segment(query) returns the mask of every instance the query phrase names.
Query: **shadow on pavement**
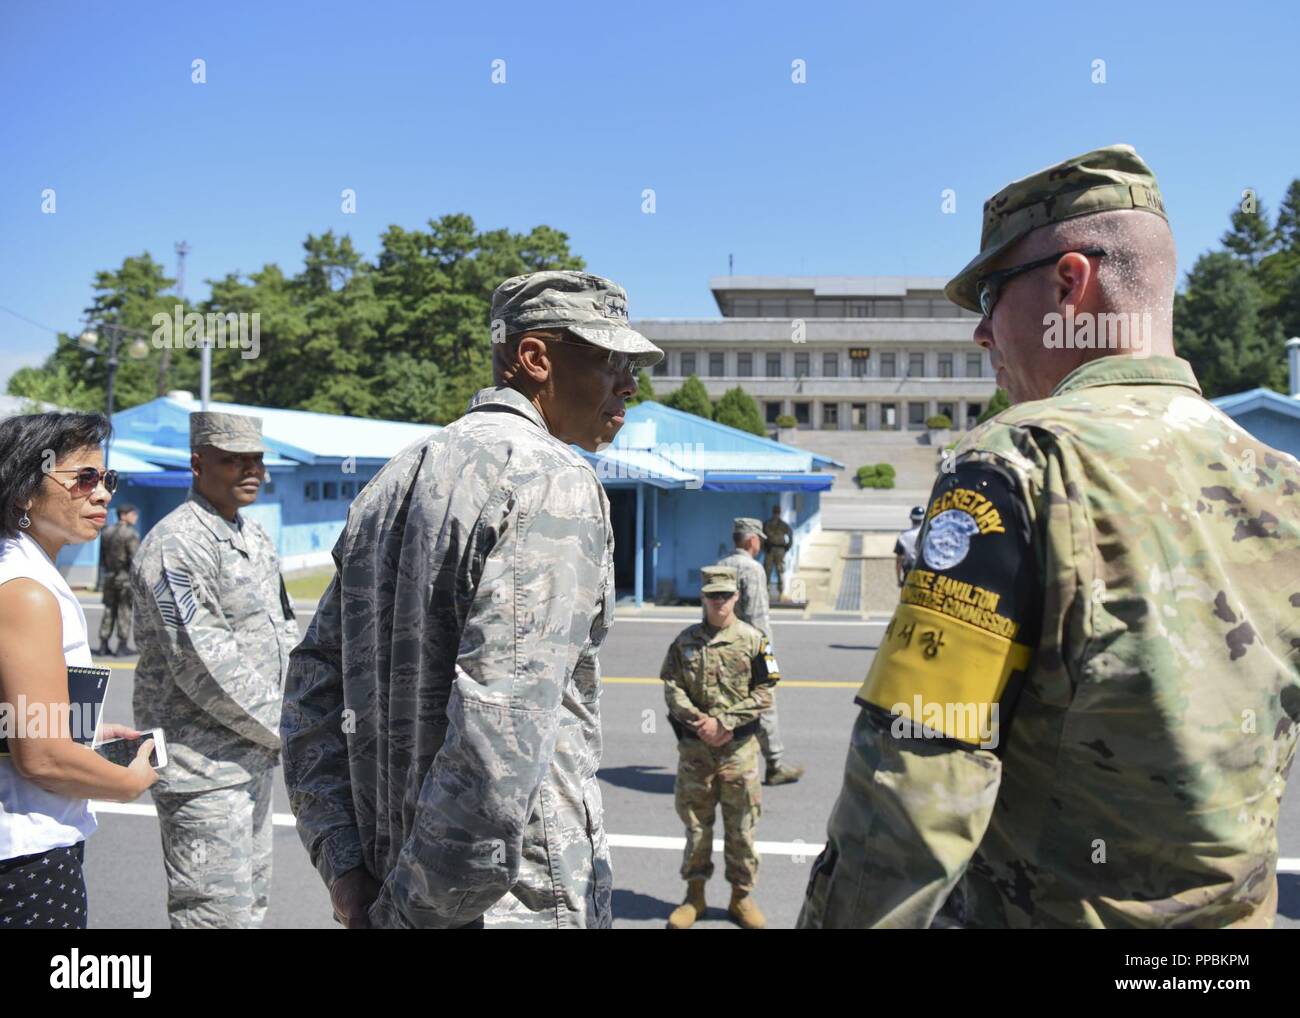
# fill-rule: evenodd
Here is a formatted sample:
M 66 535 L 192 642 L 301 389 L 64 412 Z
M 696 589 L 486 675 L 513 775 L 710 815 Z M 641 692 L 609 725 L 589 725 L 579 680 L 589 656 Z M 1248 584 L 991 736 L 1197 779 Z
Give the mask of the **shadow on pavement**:
M 639 791 L 657 794 L 672 794 L 674 790 L 675 773 L 665 771 L 661 766 L 631 765 L 602 769 L 598 773 L 598 778 L 613 785 Z
M 615 888 L 612 894 L 612 909 L 615 926 L 620 919 L 633 920 L 660 919 L 666 922 L 669 915 L 678 903 L 674 902 L 670 903 L 649 895 L 633 891 Z
M 1300 919 L 1300 874 L 1288 873 L 1279 873 L 1277 877 L 1278 883 L 1278 914 L 1293 919 Z

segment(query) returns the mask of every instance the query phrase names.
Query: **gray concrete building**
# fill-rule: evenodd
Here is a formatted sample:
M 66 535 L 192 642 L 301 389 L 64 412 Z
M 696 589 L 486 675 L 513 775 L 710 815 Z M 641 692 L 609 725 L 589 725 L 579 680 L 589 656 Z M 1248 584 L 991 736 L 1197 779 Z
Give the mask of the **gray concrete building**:
M 944 277 L 826 276 L 724 276 L 711 279 L 710 286 L 722 317 L 705 319 L 643 318 L 632 325 L 666 351 L 666 357 L 652 371 L 656 391 L 670 392 L 695 373 L 714 400 L 738 384 L 754 397 L 769 425 L 784 413 L 794 417 L 800 429 L 923 431 L 928 417 L 942 412 L 960 429 L 972 427 L 996 389 L 987 353 L 971 341 L 978 316 L 954 305 L 943 296 Z

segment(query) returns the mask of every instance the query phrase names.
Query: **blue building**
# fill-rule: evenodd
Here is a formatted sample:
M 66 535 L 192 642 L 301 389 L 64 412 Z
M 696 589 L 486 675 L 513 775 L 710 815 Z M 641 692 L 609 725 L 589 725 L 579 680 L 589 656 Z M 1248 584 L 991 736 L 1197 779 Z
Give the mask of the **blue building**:
M 1215 399 L 1211 402 L 1257 439 L 1279 450 L 1300 458 L 1300 336 L 1286 342 L 1289 364 L 1290 396 L 1283 395 L 1271 389 L 1259 388 Z
M 843 468 L 833 460 L 648 401 L 630 409 L 615 444 L 597 453 L 583 453 L 608 491 L 615 534 L 617 589 L 638 602 L 696 598 L 700 568 L 730 552 L 732 518 L 744 515 L 766 520 L 776 505 L 794 533 L 794 546 L 787 558 L 787 586 L 797 568 L 803 539 L 820 529 L 820 494 L 834 481 L 825 468 Z M 286 572 L 330 565 L 330 552 L 344 525 L 351 500 L 390 457 L 439 429 L 433 425 L 375 420 L 210 401 L 209 410 L 261 417 L 269 478 L 256 504 L 243 511 L 263 524 L 274 538 Z M 187 393 L 176 393 L 115 414 L 108 464 L 124 475 L 114 501 L 137 505 L 143 534 L 182 501 L 190 485 L 189 415 L 200 407 Z M 74 583 L 94 583 L 98 542 L 67 548 L 59 564 Z

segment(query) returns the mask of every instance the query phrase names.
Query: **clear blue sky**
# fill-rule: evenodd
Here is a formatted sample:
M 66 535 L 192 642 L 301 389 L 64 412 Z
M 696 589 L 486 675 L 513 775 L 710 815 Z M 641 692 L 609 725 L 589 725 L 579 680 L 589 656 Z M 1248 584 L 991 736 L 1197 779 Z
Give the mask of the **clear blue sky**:
M 982 201 L 1008 181 L 1088 148 L 1120 141 L 1133 143 L 1158 173 L 1186 272 L 1197 254 L 1216 245 L 1243 188 L 1254 187 L 1271 211 L 1300 167 L 1300 118 L 1296 112 L 1300 4 L 1223 4 L 617 3 L 43 3 L 7 1 L 0 10 L 0 304 L 54 329 L 77 330 L 94 274 L 146 249 L 172 272 L 175 240 L 190 242 L 186 292 L 205 296 L 205 280 L 275 262 L 294 273 L 308 232 L 343 231 L 369 256 L 387 224 L 415 227 L 446 212 L 468 211 L 481 227 L 524 231 L 541 222 L 565 231 L 590 268 L 627 286 L 633 316 L 714 315 L 707 279 L 728 269 L 747 274 L 948 274 L 976 251 Z M 44 359 L 53 335 L 0 311 L 0 388 L 14 368 Z M 40 213 L 42 189 L 57 190 L 57 214 Z M 642 188 L 656 189 L 657 213 L 641 213 Z M 193 59 L 207 61 L 207 84 L 190 83 Z M 344 187 L 357 191 L 356 215 L 339 210 Z M 944 188 L 957 191 L 957 214 L 940 213 Z M 494 59 L 506 60 L 506 84 L 489 81 Z M 806 60 L 807 84 L 790 81 L 794 59 Z M 1092 60 L 1106 61 L 1106 84 L 1092 84 Z

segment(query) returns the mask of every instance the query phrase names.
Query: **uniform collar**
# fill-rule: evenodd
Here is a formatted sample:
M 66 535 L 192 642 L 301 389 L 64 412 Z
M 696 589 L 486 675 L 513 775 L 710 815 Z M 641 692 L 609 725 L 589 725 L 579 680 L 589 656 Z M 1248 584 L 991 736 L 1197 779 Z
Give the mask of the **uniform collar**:
M 1142 358 L 1118 355 L 1108 355 L 1086 362 L 1067 375 L 1051 393 L 1053 397 L 1079 389 L 1096 386 L 1144 384 L 1184 386 L 1201 395 L 1201 389 L 1190 364 L 1181 358 L 1157 356 Z
M 188 494 L 187 502 L 195 516 L 218 540 L 227 541 L 234 547 L 243 552 L 247 551 L 243 535 L 243 520 L 237 511 L 234 524 L 225 519 L 213 505 L 195 489 L 191 488 Z
M 739 617 L 733 613 L 732 620 L 725 628 L 715 629 L 705 620 L 699 623 L 702 632 L 709 644 L 726 643 L 732 642 L 738 631 L 737 624 Z
M 497 386 L 479 390 L 470 401 L 467 408 L 467 413 L 483 410 L 506 410 L 519 414 L 544 431 L 550 433 L 545 421 L 535 405 L 522 394 L 509 386 Z

